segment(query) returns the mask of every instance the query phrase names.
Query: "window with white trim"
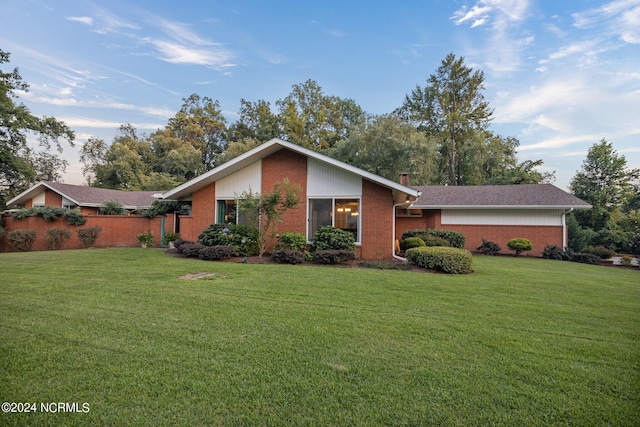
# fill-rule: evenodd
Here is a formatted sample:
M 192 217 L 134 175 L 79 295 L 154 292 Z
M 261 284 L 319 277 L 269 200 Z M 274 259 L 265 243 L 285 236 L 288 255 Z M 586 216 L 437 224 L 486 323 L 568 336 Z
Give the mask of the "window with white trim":
M 361 227 L 360 216 L 360 199 L 324 198 L 312 198 L 308 200 L 308 225 L 307 236 L 309 241 L 312 240 L 317 229 L 322 226 L 332 226 L 352 233 L 356 243 L 360 243 L 360 231 Z

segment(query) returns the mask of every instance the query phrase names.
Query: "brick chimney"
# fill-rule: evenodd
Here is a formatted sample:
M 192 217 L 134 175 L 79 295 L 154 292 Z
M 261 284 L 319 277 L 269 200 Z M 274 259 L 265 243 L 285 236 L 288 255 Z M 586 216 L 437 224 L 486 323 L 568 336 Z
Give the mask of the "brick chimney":
M 406 186 L 410 186 L 410 174 L 408 173 L 400 173 L 399 176 L 399 183 L 402 185 Z

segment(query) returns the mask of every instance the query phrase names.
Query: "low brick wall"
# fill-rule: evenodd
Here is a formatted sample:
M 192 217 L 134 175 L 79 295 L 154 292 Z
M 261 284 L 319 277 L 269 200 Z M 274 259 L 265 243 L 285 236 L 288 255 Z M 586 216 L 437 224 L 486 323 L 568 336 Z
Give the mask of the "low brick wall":
M 162 226 L 162 217 L 149 218 L 142 216 L 116 216 L 110 215 L 86 216 L 86 223 L 81 226 L 73 226 L 68 224 L 64 218 L 59 218 L 54 221 L 49 222 L 40 217 L 28 217 L 18 220 L 5 214 L 2 218 L 2 225 L 5 229 L 5 235 L 0 241 L 0 252 L 11 252 L 17 250 L 7 241 L 8 233 L 13 230 L 24 229 L 36 231 L 36 240 L 31 250 L 48 250 L 45 235 L 47 229 L 55 228 L 68 229 L 71 233 L 71 238 L 64 242 L 60 249 L 79 249 L 84 247 L 77 234 L 77 229 L 97 226 L 103 228 L 94 247 L 136 247 L 140 245 L 136 237 L 139 234 L 151 231 L 155 238 L 155 247 L 161 246 Z M 164 222 L 164 233 L 173 231 L 173 216 L 167 216 Z

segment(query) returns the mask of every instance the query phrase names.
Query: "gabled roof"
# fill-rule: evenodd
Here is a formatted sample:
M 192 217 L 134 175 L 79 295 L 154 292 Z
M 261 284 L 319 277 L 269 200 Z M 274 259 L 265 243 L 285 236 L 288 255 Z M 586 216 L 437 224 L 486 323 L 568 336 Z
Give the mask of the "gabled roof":
M 591 205 L 572 195 L 550 184 L 525 184 L 521 185 L 498 185 L 476 186 L 430 186 L 414 187 L 421 192 L 420 197 L 412 204 L 411 208 L 436 209 L 461 209 L 465 208 L 490 209 L 524 208 L 535 209 L 547 209 L 551 208 L 564 209 L 589 209 Z
M 19 195 L 7 202 L 8 206 L 15 204 L 22 204 L 48 189 L 55 192 L 79 206 L 88 207 L 101 207 L 108 201 L 117 201 L 127 209 L 149 208 L 155 199 L 154 194 L 160 193 L 157 191 L 123 191 L 62 183 L 51 181 L 41 181 Z
M 280 139 L 274 138 L 231 160 L 161 195 L 162 199 L 180 199 L 188 196 L 194 192 L 209 185 L 270 155 L 282 149 L 287 149 L 302 155 L 307 156 L 360 176 L 368 180 L 390 189 L 394 192 L 395 199 L 407 199 L 413 200 L 419 196 L 418 190 L 400 184 L 314 151 Z

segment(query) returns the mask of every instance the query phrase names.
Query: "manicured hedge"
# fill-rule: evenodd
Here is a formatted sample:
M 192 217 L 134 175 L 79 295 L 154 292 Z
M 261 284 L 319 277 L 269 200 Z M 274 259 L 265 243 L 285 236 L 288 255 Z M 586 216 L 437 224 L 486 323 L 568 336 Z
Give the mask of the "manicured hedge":
M 222 260 L 232 258 L 236 253 L 234 247 L 227 245 L 217 245 L 215 246 L 206 246 L 203 248 L 201 248 L 198 255 L 199 259 L 211 261 L 216 260 Z
M 424 241 L 419 237 L 409 237 L 405 239 L 403 239 L 400 243 L 400 249 L 404 251 L 414 248 L 419 247 L 423 247 L 427 246 Z
M 448 242 L 451 247 L 463 249 L 465 245 L 465 237 L 462 233 L 450 230 L 430 229 L 417 229 L 415 230 L 408 230 L 403 233 L 401 240 L 411 237 L 420 237 L 424 241 L 428 240 L 429 236 L 433 236 L 444 239 Z
M 406 257 L 409 263 L 428 269 L 440 271 L 451 274 L 462 274 L 472 272 L 472 255 L 469 251 L 462 249 L 446 247 L 419 247 L 411 249 L 406 252 Z
M 354 260 L 355 258 L 355 252 L 350 250 L 334 250 L 331 249 L 327 250 L 322 250 L 314 252 L 313 256 L 313 260 L 318 263 L 324 265 L 333 264 L 337 264 Z
M 272 260 L 277 263 L 286 264 L 299 264 L 305 261 L 306 258 L 304 253 L 298 250 L 288 249 L 281 249 L 273 252 L 271 256 Z

